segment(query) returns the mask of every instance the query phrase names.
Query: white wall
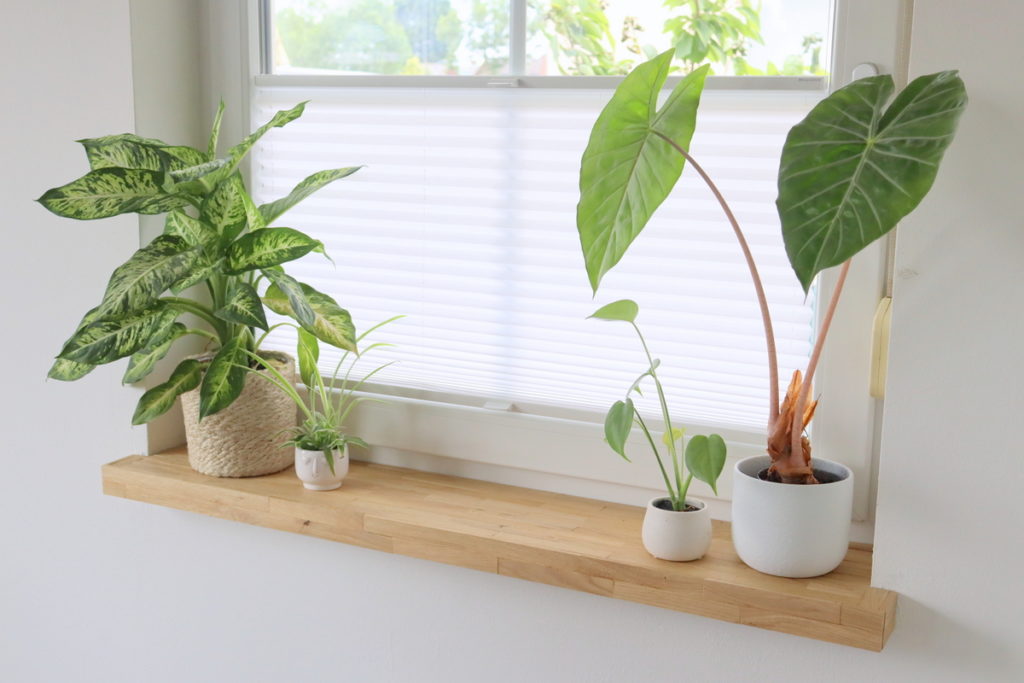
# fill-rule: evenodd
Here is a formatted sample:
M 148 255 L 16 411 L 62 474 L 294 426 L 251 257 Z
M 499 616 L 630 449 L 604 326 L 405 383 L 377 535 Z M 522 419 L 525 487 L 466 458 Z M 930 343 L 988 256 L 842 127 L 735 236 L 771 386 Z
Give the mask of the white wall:
M 867 652 L 101 496 L 98 465 L 144 447 L 144 435 L 127 427 L 135 395 L 117 386 L 120 367 L 102 369 L 77 384 L 42 383 L 51 356 L 84 310 L 100 296 L 107 272 L 137 244 L 131 218 L 80 224 L 50 216 L 28 199 L 84 171 L 84 160 L 70 140 L 131 128 L 128 1 L 36 2 L 13 5 L 0 33 L 4 71 L 3 148 L 4 264 L 0 277 L 4 314 L 3 355 L 7 360 L 3 417 L 5 468 L 0 486 L 0 679 L 9 681 L 280 681 L 310 678 L 351 681 L 627 682 L 661 680 L 760 681 L 1008 681 L 1022 678 L 1022 596 L 1017 577 L 1021 561 L 1021 458 L 1009 445 L 1009 427 L 1024 404 L 1021 393 L 1021 216 L 1018 206 L 1024 94 L 1009 85 L 1018 50 L 1012 27 L 1024 25 L 1024 8 L 1013 2 L 967 3 L 916 0 L 913 72 L 960 66 L 973 101 L 934 193 L 900 234 L 897 303 L 877 521 L 877 564 L 880 581 L 902 592 L 900 622 L 884 653 Z

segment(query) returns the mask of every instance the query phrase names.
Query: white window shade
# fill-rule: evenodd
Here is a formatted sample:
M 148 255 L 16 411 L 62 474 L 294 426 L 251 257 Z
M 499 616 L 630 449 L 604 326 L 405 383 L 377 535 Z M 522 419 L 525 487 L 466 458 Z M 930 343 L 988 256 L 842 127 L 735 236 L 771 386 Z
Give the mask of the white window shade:
M 307 175 L 318 170 L 365 163 L 358 174 L 329 186 L 279 219 L 278 224 L 302 230 L 323 241 L 337 266 L 315 254 L 287 266 L 290 274 L 339 300 L 361 330 L 398 313 L 408 316 L 376 333 L 374 339 L 398 345 L 378 352 L 378 361 L 399 360 L 375 379 L 384 384 L 460 395 L 474 401 L 505 400 L 525 411 L 555 414 L 568 408 L 601 414 L 647 366 L 636 335 L 627 324 L 586 319 L 598 306 L 620 298 L 634 298 L 642 307 L 638 322 L 660 367 L 674 418 L 693 425 L 763 431 L 768 409 L 768 382 L 764 334 L 752 284 L 736 240 L 711 194 L 690 168 L 650 224 L 592 299 L 575 226 L 579 162 L 595 118 L 610 96 L 610 90 L 260 87 L 255 91 L 253 121 L 262 121 L 302 100 L 312 99 L 301 119 L 264 137 L 254 151 L 252 190 L 259 203 L 282 196 Z M 771 304 L 784 383 L 794 367 L 805 367 L 813 335 L 813 299 L 806 299 L 786 260 L 774 205 L 778 157 L 786 134 L 821 95 L 813 92 L 708 90 L 704 95 L 691 151 L 719 184 L 750 240 Z M 266 346 L 294 351 L 294 335 L 274 333 Z M 324 347 L 320 362 L 329 371 L 339 356 Z M 646 413 L 657 414 L 651 393 L 645 391 Z

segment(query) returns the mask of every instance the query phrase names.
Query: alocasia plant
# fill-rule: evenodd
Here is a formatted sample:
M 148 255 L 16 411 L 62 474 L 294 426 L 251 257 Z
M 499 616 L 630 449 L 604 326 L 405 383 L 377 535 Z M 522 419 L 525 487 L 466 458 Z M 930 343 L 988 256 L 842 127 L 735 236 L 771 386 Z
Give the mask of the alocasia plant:
M 778 366 L 770 313 L 757 268 L 739 224 L 718 187 L 688 151 L 706 70 L 700 68 L 678 82 L 660 109 L 656 103 L 669 71 L 673 53 L 667 52 L 639 66 L 624 79 L 597 120 L 582 160 L 577 224 L 591 287 L 596 291 L 602 278 L 622 257 L 679 178 L 684 161 L 689 162 L 714 194 L 739 242 L 753 280 L 766 335 L 770 396 L 767 449 L 772 459 L 771 475 L 784 483 L 814 484 L 810 442 L 803 434 L 817 403 L 809 400 L 814 373 L 852 257 L 891 229 L 918 205 L 930 189 L 967 102 L 965 87 L 955 70 L 917 77 L 893 99 L 895 85 L 889 75 L 858 80 L 825 97 L 787 136 L 780 162 L 777 204 L 786 251 L 797 277 L 806 292 L 821 269 L 843 264 L 805 372 L 796 371 L 780 406 Z
M 284 126 L 302 115 L 305 103 L 281 112 L 220 157 L 216 157 L 223 104 L 218 109 L 206 151 L 127 134 L 82 140 L 91 171 L 77 180 L 47 191 L 37 200 L 54 214 L 80 220 L 93 220 L 126 213 L 167 214 L 163 232 L 113 271 L 100 304 L 87 313 L 61 349 L 48 377 L 69 382 L 83 377 L 96 366 L 129 356 L 124 383 L 137 382 L 149 374 L 179 338 L 192 334 L 209 338 L 212 347 L 209 359 L 182 361 L 166 380 L 141 396 L 132 423 L 143 424 L 166 412 L 180 394 L 200 386 L 200 418 L 230 406 L 245 386 L 244 366 L 257 364 L 259 344 L 269 330 L 264 308 L 292 318 L 312 336 L 345 350 L 356 351 L 355 330 L 348 312 L 331 297 L 289 277 L 280 265 L 314 252 L 324 253 L 323 243 L 294 229 L 272 226 L 282 214 L 319 189 L 358 170 L 355 166 L 318 172 L 301 181 L 287 196 L 257 207 L 247 190 L 237 167 L 257 141 L 272 128 Z M 187 313 L 200 319 L 204 326 L 191 329 L 177 319 Z M 180 296 L 196 284 L 202 287 L 200 297 Z

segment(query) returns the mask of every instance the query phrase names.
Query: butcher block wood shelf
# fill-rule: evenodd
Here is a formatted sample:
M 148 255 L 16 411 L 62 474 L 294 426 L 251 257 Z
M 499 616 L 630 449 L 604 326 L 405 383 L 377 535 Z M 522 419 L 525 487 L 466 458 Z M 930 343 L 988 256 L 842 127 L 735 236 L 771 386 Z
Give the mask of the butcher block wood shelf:
M 639 542 L 643 508 L 355 461 L 342 488 L 329 492 L 305 491 L 291 469 L 275 475 L 244 479 L 211 478 L 191 470 L 184 447 L 151 456 L 130 456 L 103 466 L 103 489 L 106 494 L 236 521 L 508 576 L 870 650 L 881 650 L 894 625 L 896 593 L 870 587 L 871 550 L 852 548 L 841 566 L 829 575 L 811 579 L 785 579 L 763 575 L 743 565 L 732 548 L 728 523 L 715 522 L 714 537 L 708 556 L 697 562 L 675 563 L 653 559 Z

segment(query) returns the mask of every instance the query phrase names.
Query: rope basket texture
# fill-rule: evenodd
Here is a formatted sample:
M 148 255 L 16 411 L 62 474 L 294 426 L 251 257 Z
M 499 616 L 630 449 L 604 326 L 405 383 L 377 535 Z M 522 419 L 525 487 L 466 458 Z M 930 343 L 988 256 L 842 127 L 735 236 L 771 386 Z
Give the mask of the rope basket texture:
M 219 477 L 248 477 L 270 474 L 288 468 L 294 462 L 294 447 L 281 447 L 289 437 L 284 431 L 296 426 L 296 406 L 286 394 L 267 380 L 247 374 L 243 391 L 230 406 L 202 420 L 198 420 L 200 395 L 198 388 L 181 395 L 190 467 L 203 474 Z M 266 354 L 266 360 L 294 385 L 295 379 L 295 361 L 290 355 Z

